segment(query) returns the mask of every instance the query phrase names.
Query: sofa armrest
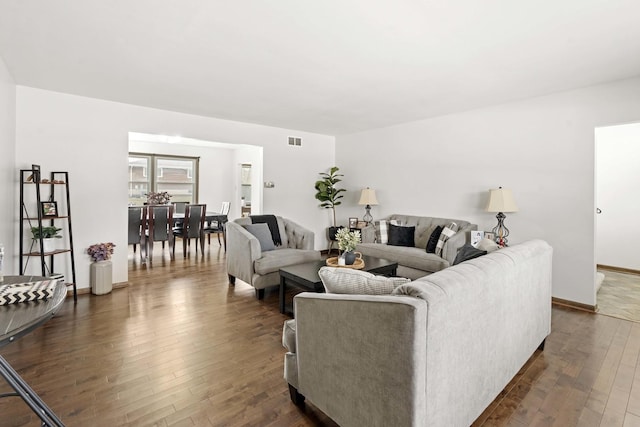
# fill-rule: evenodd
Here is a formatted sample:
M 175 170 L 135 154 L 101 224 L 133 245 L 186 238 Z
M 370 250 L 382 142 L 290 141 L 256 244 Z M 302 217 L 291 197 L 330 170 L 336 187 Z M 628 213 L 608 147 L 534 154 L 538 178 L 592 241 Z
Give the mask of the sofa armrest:
M 360 230 L 361 232 L 361 242 L 364 243 L 374 243 L 375 241 L 375 233 L 376 229 L 374 225 L 373 224 L 369 224 Z
M 227 245 L 226 258 L 228 274 L 246 282 L 251 284 L 254 273 L 254 261 L 262 257 L 260 244 L 257 238 L 247 231 L 244 227 L 234 222 L 228 222 L 225 224 L 226 230 L 226 239 Z
M 452 265 L 461 247 L 467 243 L 467 234 L 472 230 L 477 230 L 477 225 L 471 224 L 459 230 L 450 238 L 445 242 L 443 249 L 443 258 L 447 260 L 451 266 Z
M 425 420 L 426 344 L 427 307 L 426 301 L 411 297 L 384 295 L 379 296 L 300 293 L 294 299 L 296 322 L 296 340 L 297 376 L 291 375 L 298 383 L 298 391 L 340 425 L 421 425 Z
M 315 236 L 314 232 L 288 219 L 282 218 L 288 242 L 288 247 L 296 249 L 313 250 L 314 248 L 314 240 Z

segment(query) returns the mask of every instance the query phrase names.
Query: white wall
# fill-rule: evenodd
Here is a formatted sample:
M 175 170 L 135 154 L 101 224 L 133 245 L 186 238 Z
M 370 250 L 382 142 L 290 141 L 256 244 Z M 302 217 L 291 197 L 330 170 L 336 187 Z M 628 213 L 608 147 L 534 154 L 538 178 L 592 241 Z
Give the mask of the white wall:
M 597 216 L 596 257 L 597 264 L 640 270 L 640 253 L 637 246 L 640 241 L 640 179 L 640 123 L 626 125 L 598 128 L 595 133 L 596 143 L 596 193 L 597 205 L 603 213 Z
M 377 190 L 380 205 L 373 208 L 374 218 L 393 213 L 401 213 L 466 219 L 478 224 L 480 229 L 490 230 L 495 224 L 495 215 L 484 211 L 489 189 L 501 186 L 512 189 L 520 212 L 508 215 L 505 223 L 511 230 L 510 240 L 513 244 L 534 238 L 546 239 L 554 247 L 553 293 L 555 297 L 595 306 L 595 235 L 594 130 L 597 126 L 632 122 L 640 120 L 640 78 L 619 82 L 410 123 L 336 138 L 337 164 L 344 172 L 350 187 L 344 205 L 339 211 L 343 224 L 350 215 L 363 216 L 363 209 L 356 205 L 360 188 L 369 186 Z
M 114 282 L 127 282 L 127 267 L 126 210 L 122 207 L 127 205 L 127 171 L 128 132 L 136 132 L 165 135 L 176 135 L 208 141 L 263 146 L 264 180 L 274 181 L 277 186 L 264 194 L 263 211 L 288 217 L 313 229 L 317 236 L 322 236 L 329 220 L 318 207 L 314 198 L 313 186 L 318 172 L 331 166 L 335 157 L 334 137 L 328 136 L 178 113 L 64 94 L 26 87 L 17 86 L 17 134 L 16 167 L 25 167 L 33 163 L 40 164 L 45 172 L 55 169 L 69 171 L 73 213 L 74 239 L 76 250 L 77 285 L 81 288 L 89 287 L 89 257 L 83 252 L 90 244 L 112 240 L 117 246 L 114 257 Z M 300 148 L 287 145 L 287 136 L 301 136 L 304 141 Z M 317 248 L 325 245 L 316 237 Z M 14 217 L 19 213 L 11 211 Z
M 2 272 L 7 275 L 18 274 L 18 261 L 17 254 L 18 250 L 15 244 L 16 235 L 14 231 L 19 221 L 15 219 L 19 212 L 18 200 L 16 196 L 18 179 L 15 164 L 15 139 L 16 97 L 16 86 L 2 58 L 0 58 L 0 244 L 4 245 L 5 251 L 5 258 Z

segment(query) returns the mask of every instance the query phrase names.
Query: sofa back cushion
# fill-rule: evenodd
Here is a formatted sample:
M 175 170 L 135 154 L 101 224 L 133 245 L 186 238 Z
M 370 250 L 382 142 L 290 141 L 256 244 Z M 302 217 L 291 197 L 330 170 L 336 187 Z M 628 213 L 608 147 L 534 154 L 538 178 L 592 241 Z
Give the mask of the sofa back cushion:
M 349 268 L 321 267 L 318 273 L 327 293 L 348 294 L 373 295 L 380 295 L 391 294 L 395 288 L 403 284 L 411 282 L 409 278 L 377 276 L 371 273 Z
M 426 250 L 427 243 L 432 233 L 438 225 L 442 226 L 443 228 L 452 222 L 456 222 L 459 230 L 464 230 L 468 226 L 472 224 L 468 221 L 453 219 L 406 215 L 394 214 L 386 218 L 388 220 L 397 220 L 402 226 L 415 226 L 415 246 Z

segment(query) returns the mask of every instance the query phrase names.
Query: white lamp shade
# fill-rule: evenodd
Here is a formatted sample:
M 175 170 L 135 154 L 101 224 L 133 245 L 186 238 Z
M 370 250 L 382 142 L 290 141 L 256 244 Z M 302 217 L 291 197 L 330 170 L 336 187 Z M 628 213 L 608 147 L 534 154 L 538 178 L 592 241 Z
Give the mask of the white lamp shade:
M 499 188 L 490 190 L 490 194 L 489 201 L 487 209 L 488 212 L 517 212 L 518 210 L 513 197 L 512 191 L 508 189 Z
M 378 202 L 376 196 L 375 190 L 371 189 L 367 187 L 366 189 L 362 189 L 360 199 L 358 203 L 360 205 L 378 205 Z

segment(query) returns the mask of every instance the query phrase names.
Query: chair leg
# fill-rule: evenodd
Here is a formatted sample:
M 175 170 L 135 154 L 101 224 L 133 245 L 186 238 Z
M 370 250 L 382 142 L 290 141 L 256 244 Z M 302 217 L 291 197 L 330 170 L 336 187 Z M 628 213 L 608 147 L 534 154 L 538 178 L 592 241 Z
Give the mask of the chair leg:
M 229 274 L 228 276 L 229 280 L 229 284 L 235 286 L 236 277 Z
M 136 246 L 138 245 L 134 244 L 133 245 L 133 252 L 136 253 Z
M 217 234 L 217 237 L 219 245 L 222 246 L 222 244 L 220 238 L 220 232 L 215 233 Z
M 204 243 L 205 245 L 204 239 L 204 235 L 201 235 L 199 239 L 196 239 L 200 241 L 201 255 L 202 256 L 204 256 Z
M 153 254 L 153 247 L 154 243 L 153 240 L 150 240 L 148 244 L 148 254 L 149 262 L 152 262 Z
M 173 260 L 175 256 L 175 237 L 172 235 L 170 235 L 168 241 L 169 239 L 169 245 L 170 259 Z
M 191 240 L 185 237 L 183 239 L 183 257 L 186 258 L 187 256 L 187 250 L 188 242 Z
M 289 389 L 291 401 L 297 406 L 300 406 L 298 407 L 304 406 L 305 399 L 304 395 L 300 394 L 296 388 L 289 384 Z

